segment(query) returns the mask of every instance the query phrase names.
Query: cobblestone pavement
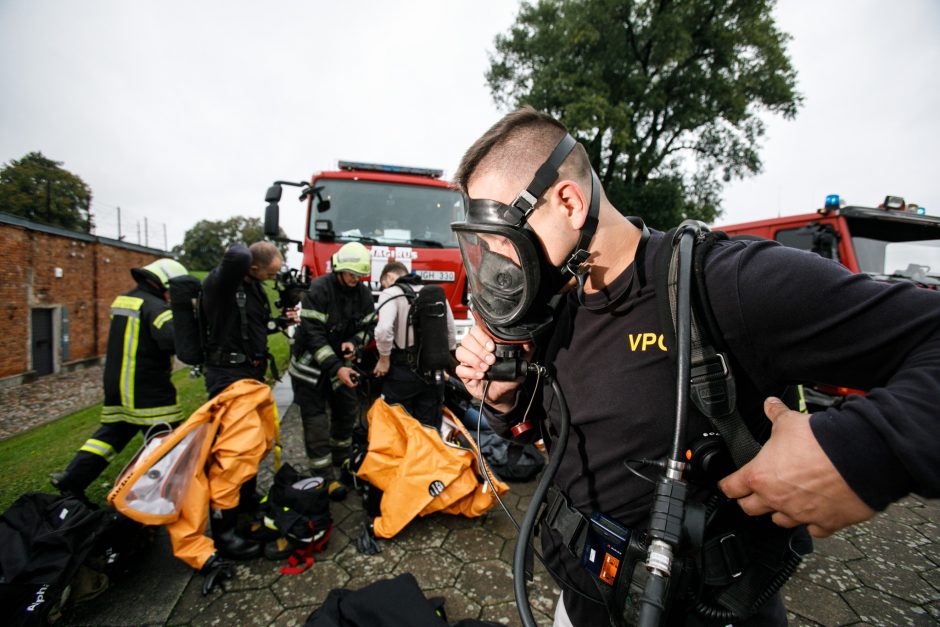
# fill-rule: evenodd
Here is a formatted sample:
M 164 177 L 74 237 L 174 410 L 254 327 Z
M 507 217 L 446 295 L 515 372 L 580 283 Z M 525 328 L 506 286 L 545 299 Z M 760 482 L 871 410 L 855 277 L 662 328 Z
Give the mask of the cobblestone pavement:
M 103 398 L 102 381 L 103 366 L 96 365 L 69 372 L 45 376 L 29 383 L 18 384 L 0 388 L 0 406 L 3 410 L 0 414 L 0 440 L 6 439 L 12 436 L 100 402 Z
M 513 595 L 511 567 L 516 531 L 505 515 L 497 509 L 476 520 L 437 514 L 413 521 L 396 539 L 379 541 L 382 552 L 370 557 L 357 553 L 354 542 L 364 515 L 359 500 L 354 494 L 331 508 L 336 528 L 326 550 L 317 556 L 313 567 L 300 575 L 280 575 L 281 564 L 260 560 L 238 566 L 238 578 L 206 598 L 201 595 L 202 578 L 169 556 L 169 547 L 153 551 L 154 566 L 129 575 L 91 603 L 76 609 L 67 625 L 301 625 L 334 587 L 357 589 L 372 582 L 410 571 L 428 596 L 443 596 L 450 621 L 473 617 L 509 625 L 520 625 Z M 940 625 L 940 502 L 908 498 L 873 520 L 817 542 L 816 549 L 783 590 L 791 625 Z M 558 589 L 543 570 L 537 566 L 534 584 L 529 584 L 529 596 L 538 625 L 549 625 Z M 294 407 L 283 415 L 284 460 L 303 464 L 299 415 Z M 514 483 L 504 501 L 520 522 L 534 489 L 535 483 Z M 268 459 L 259 478 L 261 486 L 269 486 L 273 469 Z

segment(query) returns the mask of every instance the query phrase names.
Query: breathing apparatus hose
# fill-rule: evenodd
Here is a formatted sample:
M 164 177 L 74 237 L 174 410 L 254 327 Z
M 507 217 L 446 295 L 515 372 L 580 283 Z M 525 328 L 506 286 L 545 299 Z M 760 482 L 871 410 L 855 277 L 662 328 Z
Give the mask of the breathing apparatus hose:
M 560 415 L 559 436 L 553 444 L 549 462 L 543 475 L 534 492 L 519 531 L 519 537 L 514 551 L 513 566 L 513 584 L 516 603 L 524 627 L 537 627 L 528 600 L 526 587 L 525 566 L 527 550 L 531 545 L 534 528 L 539 509 L 558 470 L 569 437 L 570 418 L 561 387 L 542 365 L 530 364 L 529 370 L 538 370 L 550 384 L 554 393 L 560 400 Z
M 680 542 L 682 535 L 687 489 L 682 477 L 685 466 L 682 455 L 685 442 L 690 388 L 691 360 L 691 262 L 695 231 L 680 227 L 674 236 L 679 240 L 673 254 L 678 254 L 680 263 L 670 265 L 677 268 L 676 276 L 668 276 L 669 282 L 678 282 L 678 289 L 669 291 L 676 294 L 677 301 L 670 309 L 676 312 L 677 376 L 675 426 L 672 448 L 666 467 L 656 486 L 649 526 L 650 543 L 646 565 L 649 574 L 639 605 L 638 626 L 643 627 L 655 627 L 659 625 L 665 609 L 674 553 Z

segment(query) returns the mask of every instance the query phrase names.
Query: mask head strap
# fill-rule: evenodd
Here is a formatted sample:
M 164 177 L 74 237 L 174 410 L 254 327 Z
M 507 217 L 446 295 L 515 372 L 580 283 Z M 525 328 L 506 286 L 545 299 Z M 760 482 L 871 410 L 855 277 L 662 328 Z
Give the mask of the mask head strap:
M 525 218 L 531 213 L 537 203 L 539 198 L 558 178 L 558 169 L 576 145 L 576 141 L 570 134 L 566 134 L 564 138 L 557 144 L 548 158 L 538 169 L 529 185 L 514 199 L 511 205 L 523 211 Z

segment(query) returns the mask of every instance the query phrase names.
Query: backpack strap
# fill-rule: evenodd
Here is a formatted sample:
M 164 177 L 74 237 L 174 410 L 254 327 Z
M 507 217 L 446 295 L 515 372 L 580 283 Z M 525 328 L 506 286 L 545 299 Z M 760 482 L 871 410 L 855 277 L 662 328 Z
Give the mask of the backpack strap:
M 726 237 L 723 233 L 713 233 L 702 222 L 685 220 L 679 228 L 686 228 L 691 224 L 696 230 L 692 264 L 693 284 L 691 327 L 691 355 L 690 398 L 697 408 L 719 432 L 726 443 L 736 466 L 741 467 L 756 455 L 760 447 L 737 409 L 735 382 L 727 352 L 713 338 L 721 338 L 720 330 L 707 297 L 704 272 L 705 258 L 715 242 Z M 663 331 L 667 338 L 667 346 L 675 346 L 677 315 L 676 309 L 678 285 L 679 249 L 674 238 L 677 228 L 668 232 L 656 259 L 656 282 L 658 293 L 668 297 L 658 299 Z

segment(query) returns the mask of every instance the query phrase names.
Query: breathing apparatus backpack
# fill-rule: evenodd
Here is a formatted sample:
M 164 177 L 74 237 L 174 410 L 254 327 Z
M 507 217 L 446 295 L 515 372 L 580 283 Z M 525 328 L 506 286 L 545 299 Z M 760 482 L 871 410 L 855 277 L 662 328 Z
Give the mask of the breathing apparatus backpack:
M 394 298 L 405 297 L 409 304 L 407 323 L 410 333 L 406 334 L 406 338 L 410 336 L 413 340 L 404 347 L 397 347 L 405 351 L 409 368 L 425 380 L 434 380 L 435 374 L 448 368 L 450 364 L 450 354 L 448 337 L 446 293 L 439 285 L 423 284 L 420 290 L 416 290 L 411 286 L 416 283 L 420 285 L 420 279 L 410 274 L 398 279 L 395 283 L 403 292 L 402 296 L 395 296 L 383 303 L 383 307 Z
M 207 329 L 207 322 L 201 307 L 202 283 L 195 277 L 189 274 L 169 279 L 170 307 L 173 314 L 174 343 L 177 357 L 186 364 L 196 366 L 204 364 L 205 360 L 205 344 Z
M 704 268 L 706 256 L 716 242 L 728 238 L 724 233 L 710 231 L 701 222 L 688 221 L 668 232 L 655 262 L 656 290 L 668 298 L 659 298 L 660 318 L 668 347 L 676 345 L 679 248 L 675 235 L 679 229 L 695 229 L 691 263 L 691 328 L 690 399 L 717 432 L 692 443 L 687 478 L 711 489 L 703 502 L 695 505 L 699 508 L 700 536 L 687 538 L 678 555 L 678 571 L 670 584 L 671 608 L 679 605 L 709 621 L 731 622 L 748 618 L 777 592 L 795 571 L 803 556 L 812 551 L 812 541 L 804 526 L 788 529 L 777 526 L 769 514 L 753 517 L 746 515 L 734 501 L 725 497 L 717 487 L 717 482 L 726 474 L 744 465 L 759 452 L 760 447 L 746 421 L 737 410 L 735 381 L 729 356 L 717 339 L 723 337 L 707 296 Z M 757 433 L 769 433 L 769 420 L 761 414 L 755 418 L 763 422 L 752 426 Z
M 310 568 L 314 562 L 313 553 L 323 551 L 333 531 L 328 490 L 323 478 L 302 474 L 295 469 L 286 462 L 277 472 L 269 492 L 261 501 L 261 520 L 252 527 L 252 537 L 257 541 L 266 543 L 264 549 L 265 557 L 272 560 L 287 559 L 288 565 L 281 569 L 281 574 L 299 574 Z

